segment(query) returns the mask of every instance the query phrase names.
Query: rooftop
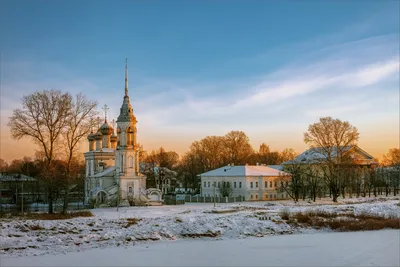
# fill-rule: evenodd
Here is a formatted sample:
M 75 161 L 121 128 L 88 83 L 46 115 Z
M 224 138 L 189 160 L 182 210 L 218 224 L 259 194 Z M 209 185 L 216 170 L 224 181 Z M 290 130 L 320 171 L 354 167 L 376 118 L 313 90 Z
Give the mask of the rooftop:
M 202 177 L 226 176 L 276 176 L 289 175 L 289 174 L 275 169 L 267 166 L 251 166 L 249 165 L 243 166 L 238 165 L 240 166 L 225 166 L 205 173 L 199 174 Z

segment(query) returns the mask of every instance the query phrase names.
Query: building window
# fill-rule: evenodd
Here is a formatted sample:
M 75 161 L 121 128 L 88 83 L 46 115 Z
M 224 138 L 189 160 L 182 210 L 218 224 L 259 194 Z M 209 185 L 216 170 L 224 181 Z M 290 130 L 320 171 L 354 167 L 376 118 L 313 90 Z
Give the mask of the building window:
M 270 198 L 272 199 L 272 194 L 270 194 Z
M 276 194 L 274 194 L 274 199 L 276 199 Z
M 234 182 L 234 188 L 236 188 L 236 182 Z
M 258 188 L 258 182 L 255 183 L 256 188 Z
M 268 199 L 268 194 L 266 194 L 266 198 Z
M 275 181 L 274 184 L 275 187 L 277 187 L 277 181 Z
M 286 181 L 286 185 L 287 187 L 289 183 L 287 182 L 289 181 Z
M 208 187 L 210 187 L 210 181 L 208 181 Z
M 250 182 L 250 187 L 253 188 L 253 182 Z
M 265 181 L 265 188 L 268 188 L 268 181 Z
M 206 187 L 206 182 L 204 180 L 204 187 Z
M 220 188 L 220 182 L 218 182 L 218 188 Z
M 253 199 L 253 195 L 251 195 L 251 199 Z
M 242 182 L 239 182 L 239 188 L 242 188 Z
M 256 199 L 258 199 L 258 194 L 255 195 Z
M 132 187 L 129 187 L 128 191 L 130 192 L 128 193 L 132 193 Z

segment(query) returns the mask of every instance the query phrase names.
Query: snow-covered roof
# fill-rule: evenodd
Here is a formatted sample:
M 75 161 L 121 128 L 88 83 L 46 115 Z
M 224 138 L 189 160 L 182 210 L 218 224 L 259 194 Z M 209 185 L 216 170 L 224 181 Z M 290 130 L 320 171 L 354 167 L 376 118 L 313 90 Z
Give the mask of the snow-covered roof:
M 283 171 L 283 165 L 268 165 L 266 166 L 274 169 L 275 169 L 279 171 Z
M 267 166 L 251 166 L 249 165 L 243 166 L 238 165 L 240 166 L 225 166 L 205 173 L 199 174 L 199 176 L 204 177 L 227 176 L 272 176 L 289 175 L 289 174 L 275 169 Z
M 323 161 L 328 157 L 327 153 L 320 147 L 314 147 L 316 148 L 311 148 L 307 150 L 293 159 L 286 162 L 282 163 L 283 165 L 288 164 L 302 164 L 315 163 Z M 357 146 L 353 145 L 355 146 L 351 146 L 343 147 L 343 150 L 340 152 L 347 152 L 351 150 L 352 149 L 357 152 L 364 155 L 367 159 L 373 160 L 373 157 L 366 152 L 361 149 Z M 337 152 L 335 148 L 332 148 L 331 158 L 332 157 L 333 158 L 337 157 L 338 150 Z
M 116 168 L 116 166 L 111 166 L 113 167 L 110 167 L 101 172 L 94 175 L 91 177 L 99 178 L 97 177 L 102 177 L 109 174 L 115 170 Z
M 31 181 L 29 182 L 37 181 L 37 179 L 32 177 L 21 174 L 1 174 L 0 177 L 0 181 L 4 182 L 9 181 L 24 182 L 26 182 Z

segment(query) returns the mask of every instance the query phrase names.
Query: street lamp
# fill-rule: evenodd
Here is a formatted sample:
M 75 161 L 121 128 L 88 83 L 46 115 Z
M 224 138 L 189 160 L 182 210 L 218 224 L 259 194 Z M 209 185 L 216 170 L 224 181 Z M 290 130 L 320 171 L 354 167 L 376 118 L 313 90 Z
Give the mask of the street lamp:
M 216 183 L 215 180 L 213 184 L 214 192 L 214 198 L 213 196 L 214 202 L 214 209 L 216 206 Z

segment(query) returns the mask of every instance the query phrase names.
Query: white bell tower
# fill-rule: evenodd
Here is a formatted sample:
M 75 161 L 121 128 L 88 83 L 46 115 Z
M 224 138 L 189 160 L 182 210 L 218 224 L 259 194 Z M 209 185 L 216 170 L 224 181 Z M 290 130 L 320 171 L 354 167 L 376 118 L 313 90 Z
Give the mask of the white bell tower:
M 137 120 L 133 113 L 133 112 L 128 93 L 128 67 L 126 61 L 125 72 L 125 94 L 123 99 L 123 103 L 120 109 L 120 114 L 117 120 L 117 147 L 115 153 L 115 164 L 117 168 L 117 175 L 119 174 L 120 193 L 121 200 L 125 200 L 130 197 L 133 199 L 139 199 L 144 196 L 146 196 L 146 180 L 145 176 L 140 174 L 139 169 L 139 153 L 136 140 L 137 130 L 136 126 Z

